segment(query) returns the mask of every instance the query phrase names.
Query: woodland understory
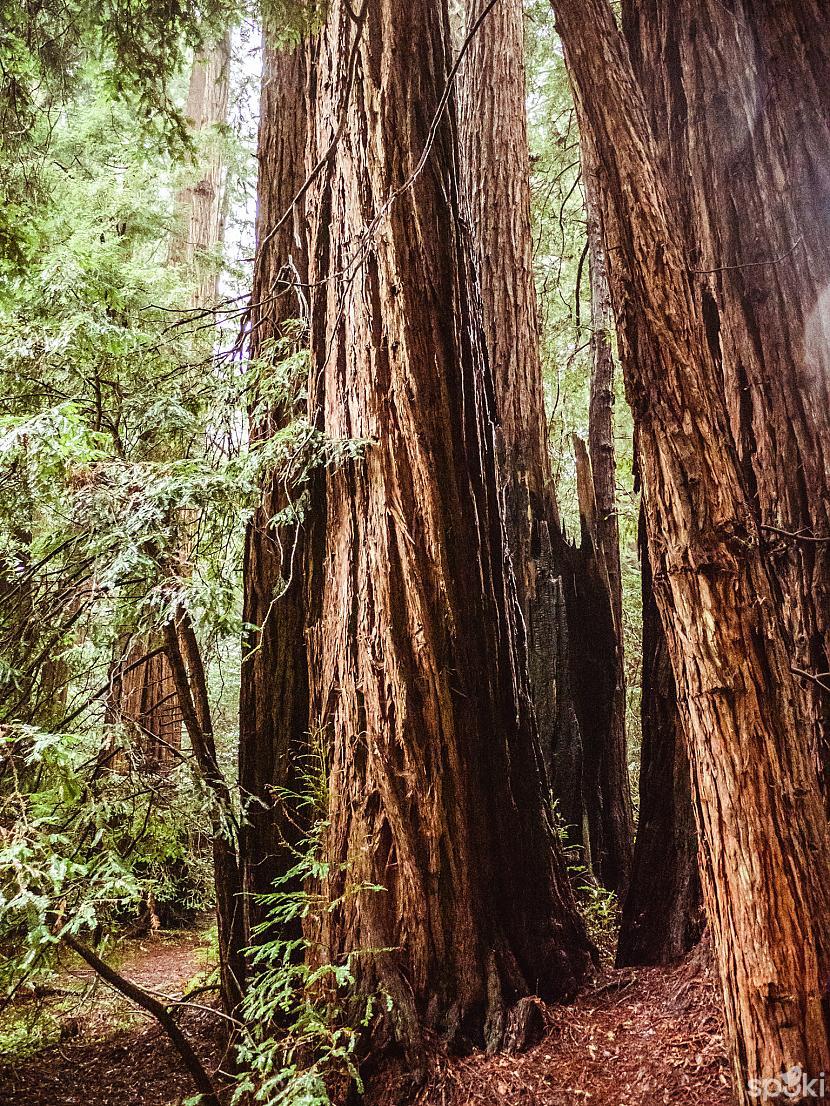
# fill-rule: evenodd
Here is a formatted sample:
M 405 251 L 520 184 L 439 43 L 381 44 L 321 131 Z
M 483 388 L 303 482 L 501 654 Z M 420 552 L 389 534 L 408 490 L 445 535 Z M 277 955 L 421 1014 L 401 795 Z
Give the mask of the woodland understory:
M 155 4 L 148 0 L 0 0 L 0 1106 L 502 1106 L 810 1103 L 830 1092 L 830 731 L 830 9 L 824 0 L 220 0 Z

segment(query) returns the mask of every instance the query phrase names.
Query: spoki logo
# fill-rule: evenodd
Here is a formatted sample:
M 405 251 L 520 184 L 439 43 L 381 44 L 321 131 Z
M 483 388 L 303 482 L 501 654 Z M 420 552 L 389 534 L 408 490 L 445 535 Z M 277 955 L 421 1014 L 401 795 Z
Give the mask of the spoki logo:
M 826 1084 L 824 1071 L 812 1077 L 798 1064 L 776 1077 L 748 1079 L 747 1090 L 750 1097 L 765 1100 L 802 1101 L 809 1098 L 824 1099 Z

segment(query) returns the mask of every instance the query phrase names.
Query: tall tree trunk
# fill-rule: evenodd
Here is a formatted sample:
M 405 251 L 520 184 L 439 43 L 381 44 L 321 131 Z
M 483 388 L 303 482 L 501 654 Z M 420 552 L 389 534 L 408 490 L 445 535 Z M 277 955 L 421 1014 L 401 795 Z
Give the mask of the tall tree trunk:
M 239 780 L 246 812 L 240 846 L 245 893 L 245 914 L 249 945 L 253 927 L 263 920 L 263 909 L 255 897 L 272 891 L 275 878 L 286 870 L 286 845 L 301 832 L 285 794 L 298 788 L 295 772 L 300 750 L 307 745 L 308 713 L 305 631 L 305 553 L 304 514 L 308 503 L 303 479 L 287 470 L 269 478 L 262 500 L 247 530 L 243 572 L 245 633 L 240 694 Z M 303 182 L 308 132 L 309 75 L 306 43 L 281 52 L 266 43 L 261 98 L 256 256 L 252 292 L 250 351 L 266 395 L 273 395 L 275 379 L 280 381 L 280 399 L 271 406 L 256 394 L 251 409 L 251 436 L 254 444 L 272 437 L 306 412 L 301 397 L 306 383 L 287 373 L 288 358 L 308 342 L 304 284 L 308 281 L 304 204 L 291 205 Z
M 579 568 L 575 580 L 577 614 L 573 623 L 583 628 L 578 640 L 582 645 L 581 653 L 574 656 L 574 679 L 585 754 L 585 792 L 592 832 L 591 848 L 595 871 L 604 885 L 624 897 L 630 877 L 633 841 L 633 825 L 626 734 L 626 699 L 622 621 L 622 580 L 616 502 L 616 467 L 613 430 L 613 355 L 611 345 L 612 312 L 605 263 L 595 166 L 582 154 L 588 228 L 588 253 L 591 284 L 592 370 L 590 390 L 588 454 L 583 457 L 581 443 L 576 444 L 582 539 L 574 559 Z
M 583 792 L 590 834 L 590 852 L 594 873 L 604 885 L 624 896 L 630 876 L 633 827 L 626 750 L 624 711 L 619 715 L 620 649 L 611 586 L 600 528 L 591 461 L 584 441 L 574 436 L 581 539 L 579 548 L 572 551 L 573 592 L 568 611 L 574 630 L 571 634 L 571 675 L 584 752 Z
M 792 666 L 814 675 L 830 671 L 830 541 L 811 542 L 809 536 L 830 537 L 830 244 L 826 231 L 830 186 L 825 152 L 830 144 L 830 54 L 822 47 L 830 34 L 830 9 L 819 0 L 741 1 L 725 6 L 717 0 L 625 2 L 624 27 L 680 215 L 687 264 L 698 272 L 710 344 L 721 366 L 732 430 L 744 476 L 765 532 L 769 560 L 781 583 L 784 613 L 792 639 Z M 806 677 L 800 686 L 827 792 L 830 769 L 830 693 Z
M 234 819 L 231 791 L 219 765 L 202 656 L 189 613 L 181 606 L 163 629 L 163 640 L 175 685 L 183 722 L 190 739 L 194 760 L 206 787 L 215 800 L 211 816 L 212 849 L 215 881 L 221 1000 L 226 1013 L 233 1016 L 242 997 L 245 973 L 243 950 L 245 946 L 240 874 L 236 844 L 229 831 Z
M 643 619 L 641 705 L 642 734 L 638 826 L 634 850 L 631 884 L 624 901 L 616 960 L 618 966 L 672 963 L 690 950 L 701 937 L 704 921 L 698 863 L 697 834 L 692 799 L 688 757 L 677 701 L 677 693 L 666 641 L 654 594 L 644 516 L 641 508 L 639 535 L 642 575 L 642 599 Z
M 590 947 L 574 904 L 543 791 L 539 746 L 528 691 L 523 637 L 515 631 L 517 604 L 498 499 L 489 371 L 459 207 L 457 149 L 452 101 L 430 130 L 448 77 L 449 24 L 444 0 L 377 0 L 356 21 L 344 0 L 334 0 L 324 34 L 319 64 L 318 149 L 325 152 L 340 133 L 314 212 L 312 382 L 320 424 L 330 438 L 364 442 L 362 454 L 329 467 L 326 484 L 327 526 L 315 549 L 310 632 L 311 725 L 327 735 L 331 745 L 329 871 L 323 892 L 338 905 L 321 919 L 321 947 L 336 962 L 361 949 L 351 963 L 361 992 L 387 991 L 394 1003 L 381 1025 L 415 1051 L 426 1028 L 455 1044 L 500 1044 L 508 1011 L 519 996 L 535 991 L 550 999 L 573 995 L 590 962 Z
M 521 0 L 502 0 L 488 13 L 488 0 L 467 0 L 466 27 L 471 28 L 483 17 L 459 70 L 459 125 L 461 178 L 470 217 L 473 253 L 480 281 L 485 340 L 493 377 L 497 451 L 508 543 L 528 644 L 531 685 L 545 762 L 560 814 L 572 841 L 590 861 L 590 842 L 584 831 L 586 815 L 582 799 L 582 742 L 571 693 L 569 648 L 563 599 L 571 552 L 563 537 L 552 479 L 542 377 L 538 309 L 533 270 L 528 143 L 525 98 L 523 11 Z
M 209 255 L 222 241 L 224 232 L 226 161 L 221 148 L 220 129 L 227 121 L 230 80 L 230 32 L 216 45 L 195 57 L 191 69 L 185 113 L 191 135 L 197 147 L 197 159 L 190 171 L 198 170 L 199 180 L 186 186 L 176 196 L 176 207 L 180 218 L 181 230 L 173 239 L 170 253 L 171 261 L 189 266 L 197 283 L 190 306 L 201 306 L 212 303 L 216 297 L 218 278 L 218 265 Z
M 611 282 L 625 353 L 626 389 L 638 429 L 648 535 L 658 607 L 666 633 L 687 740 L 705 864 L 705 895 L 724 992 L 726 1019 L 740 1100 L 750 1102 L 746 1079 L 769 1077 L 798 1063 L 816 1074 L 830 1065 L 826 1010 L 830 961 L 830 839 L 815 767 L 798 735 L 803 724 L 776 584 L 768 571 L 743 472 L 732 442 L 719 365 L 709 342 L 699 286 L 688 271 L 643 97 L 607 0 L 553 0 L 577 97 L 583 132 L 598 155 L 607 183 L 608 204 L 603 214 L 612 259 Z

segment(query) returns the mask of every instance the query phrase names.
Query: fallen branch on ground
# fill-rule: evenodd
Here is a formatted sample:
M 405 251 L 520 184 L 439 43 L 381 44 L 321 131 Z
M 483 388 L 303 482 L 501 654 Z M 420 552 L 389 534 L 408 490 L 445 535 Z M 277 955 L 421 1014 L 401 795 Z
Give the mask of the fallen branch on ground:
M 155 1017 L 180 1055 L 196 1084 L 206 1106 L 221 1106 L 220 1100 L 207 1071 L 193 1048 L 174 1019 L 166 1005 L 116 971 L 73 934 L 64 933 L 61 939 L 111 986 L 137 1005 Z

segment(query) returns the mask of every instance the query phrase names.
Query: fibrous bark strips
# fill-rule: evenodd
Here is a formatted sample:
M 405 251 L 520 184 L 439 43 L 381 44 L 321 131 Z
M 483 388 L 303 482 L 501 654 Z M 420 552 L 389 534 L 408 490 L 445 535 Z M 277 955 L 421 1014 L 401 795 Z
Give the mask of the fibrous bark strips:
M 356 950 L 375 950 L 352 961 L 361 989 L 387 991 L 395 1002 L 388 1024 L 409 1045 L 428 1027 L 455 1043 L 499 1043 L 509 1006 L 531 990 L 550 998 L 572 995 L 590 962 L 589 945 L 575 908 L 543 793 L 539 743 L 529 699 L 522 636 L 516 633 L 517 600 L 498 500 L 496 451 L 491 418 L 492 386 L 470 257 L 461 224 L 453 106 L 432 125 L 447 78 L 449 30 L 443 3 L 379 0 L 356 22 L 345 3 L 332 4 L 318 55 L 317 152 L 327 151 L 342 118 L 342 135 L 322 177 L 312 216 L 312 392 L 319 425 L 330 438 L 364 441 L 363 455 L 327 473 L 326 518 L 309 579 L 311 724 L 330 741 L 330 871 L 325 892 L 339 904 L 323 920 L 321 944 L 335 961 Z M 349 893 L 367 882 L 384 888 Z
M 738 1095 L 747 1096 L 747 1078 L 764 1078 L 798 1063 L 809 1071 L 827 1070 L 830 1048 L 824 1013 L 830 957 L 829 909 L 830 841 L 814 763 L 801 736 L 801 700 L 792 681 L 786 629 L 779 606 L 778 586 L 767 565 L 746 479 L 733 445 L 721 373 L 699 287 L 682 253 L 669 187 L 627 51 L 606 0 L 554 0 L 555 9 L 579 103 L 583 132 L 593 144 L 606 179 L 605 229 L 615 249 L 611 275 L 624 358 L 627 391 L 638 428 L 648 535 L 658 604 L 667 635 L 684 726 L 689 739 L 692 777 L 700 818 L 706 903 L 723 985 Z

